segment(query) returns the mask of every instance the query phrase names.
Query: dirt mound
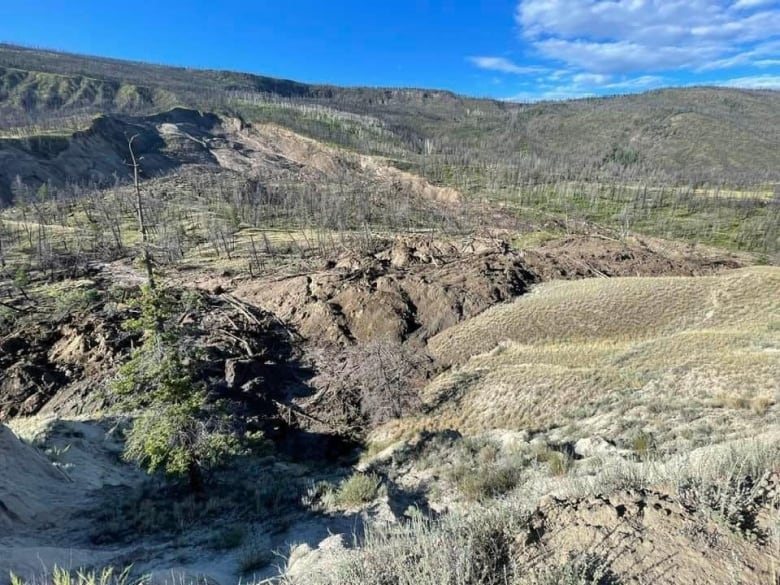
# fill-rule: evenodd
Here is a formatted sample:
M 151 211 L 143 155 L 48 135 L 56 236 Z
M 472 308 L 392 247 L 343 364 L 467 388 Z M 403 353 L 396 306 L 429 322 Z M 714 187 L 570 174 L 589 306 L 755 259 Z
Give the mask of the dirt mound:
M 721 251 L 653 239 L 648 237 L 632 238 L 621 241 L 603 237 L 575 235 L 545 243 L 524 253 L 524 259 L 529 270 L 537 275 L 542 280 L 629 276 L 694 276 L 711 274 L 720 270 L 744 266 L 746 262 L 738 255 Z
M 239 285 L 234 292 L 237 297 L 268 310 L 297 329 L 303 337 L 316 343 L 342 345 L 379 339 L 388 339 L 400 342 L 412 339 L 423 340 L 494 305 L 522 294 L 537 279 L 526 270 L 520 255 L 508 251 L 502 242 L 478 239 L 459 244 L 422 237 L 397 239 L 386 248 L 369 255 L 346 255 L 333 262 L 330 268 L 314 273 L 269 281 L 250 281 Z
M 763 478 L 762 499 L 741 511 L 754 522 L 749 529 L 728 523 L 728 517 L 716 523 L 713 515 L 705 513 L 677 495 L 660 492 L 626 492 L 574 500 L 549 500 L 538 508 L 524 542 L 518 544 L 520 564 L 544 573 L 545 566 L 570 566 L 574 573 L 588 578 L 588 582 L 609 583 L 650 583 L 683 585 L 699 583 L 771 583 L 776 576 L 777 562 L 775 544 L 769 541 L 770 511 L 777 500 L 779 477 L 775 476 Z
M 44 411 L 73 415 L 94 411 L 103 404 L 103 396 L 96 390 L 113 373 L 121 357 L 131 346 L 133 335 L 122 329 L 123 316 L 107 309 L 105 302 L 91 307 L 91 311 L 77 311 L 58 319 L 37 318 L 32 314 L 16 328 L 0 339 L 0 368 L 3 372 L 0 382 L 0 422 L 18 416 L 27 416 Z
M 128 321 L 138 317 L 138 308 L 129 303 L 113 300 L 109 289 L 111 280 L 99 274 L 88 286 L 96 294 L 93 301 L 60 315 L 52 315 L 47 308 L 26 314 L 0 342 L 0 421 L 39 414 L 65 416 L 78 416 L 103 410 L 111 405 L 112 396 L 107 390 L 120 364 L 127 359 L 141 334 L 124 327 Z M 180 320 L 182 343 L 197 346 L 204 356 L 203 368 L 196 375 L 213 381 L 216 391 L 236 394 L 250 409 L 261 406 L 267 412 L 269 404 L 254 392 L 243 395 L 241 387 L 254 380 L 264 379 L 263 388 L 274 392 L 279 399 L 284 395 L 283 382 L 295 385 L 294 364 L 299 354 L 295 335 L 274 316 L 243 304 L 233 297 L 203 294 L 194 301 L 196 305 L 182 309 Z M 182 291 L 174 290 L 171 294 L 180 299 Z M 133 292 L 132 287 L 125 292 L 131 299 Z M 267 414 L 274 414 L 272 407 Z
M 69 480 L 65 474 L 55 467 L 36 450 L 20 441 L 6 426 L 0 424 L 0 498 L 0 532 L 11 534 L 18 529 L 40 523 L 51 522 L 56 514 L 57 503 L 62 499 L 62 492 L 68 489 Z

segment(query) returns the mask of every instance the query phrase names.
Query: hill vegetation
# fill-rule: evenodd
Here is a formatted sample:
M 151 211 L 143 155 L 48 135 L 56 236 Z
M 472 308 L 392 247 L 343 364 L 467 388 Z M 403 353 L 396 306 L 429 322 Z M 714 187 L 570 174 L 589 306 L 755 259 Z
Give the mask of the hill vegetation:
M 100 111 L 150 113 L 181 105 L 219 112 L 234 111 L 249 120 L 276 121 L 286 118 L 295 130 L 307 129 L 312 137 L 367 148 L 352 136 L 378 124 L 400 141 L 415 167 L 441 167 L 438 173 L 448 173 L 465 164 L 469 174 L 491 172 L 490 166 L 509 173 L 525 173 L 540 165 L 574 176 L 597 169 L 629 167 L 634 174 L 647 178 L 660 171 L 678 181 L 752 184 L 777 180 L 778 159 L 777 92 L 706 88 L 662 90 L 642 94 L 554 103 L 524 104 L 469 98 L 442 91 L 409 89 L 347 88 L 311 85 L 234 72 L 193 70 L 73 55 L 4 45 L 0 47 L 0 97 L 6 126 L 28 125 L 30 119 L 55 120 L 65 112 Z M 336 128 L 346 120 L 353 122 L 353 128 Z M 393 150 L 384 145 L 375 144 L 375 150 Z M 297 110 L 295 117 L 285 114 L 291 107 Z

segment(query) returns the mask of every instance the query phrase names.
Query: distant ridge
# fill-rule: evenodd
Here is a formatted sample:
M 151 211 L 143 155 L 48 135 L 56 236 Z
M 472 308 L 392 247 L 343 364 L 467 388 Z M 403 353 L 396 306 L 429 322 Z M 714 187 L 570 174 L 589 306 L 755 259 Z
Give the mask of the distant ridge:
M 72 118 L 85 118 L 99 113 L 151 115 L 180 106 L 257 121 L 276 123 L 302 134 L 365 153 L 392 157 L 411 170 L 428 165 L 433 159 L 446 176 L 446 167 L 466 163 L 473 168 L 501 165 L 503 174 L 530 177 L 541 167 L 543 177 L 619 176 L 661 182 L 755 185 L 780 182 L 780 91 L 713 87 L 692 87 L 654 90 L 644 93 L 553 102 L 522 103 L 465 97 L 443 90 L 343 87 L 310 84 L 246 73 L 157 65 L 29 48 L 0 43 L 0 137 L 22 127 L 27 135 L 79 126 Z M 342 113 L 357 117 L 345 121 Z

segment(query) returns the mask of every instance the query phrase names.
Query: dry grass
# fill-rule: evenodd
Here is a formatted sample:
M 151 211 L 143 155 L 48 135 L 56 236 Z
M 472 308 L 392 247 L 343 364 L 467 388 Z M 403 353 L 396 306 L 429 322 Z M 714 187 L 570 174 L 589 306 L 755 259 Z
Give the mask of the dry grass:
M 661 448 L 673 451 L 690 448 L 706 441 L 753 435 L 756 424 L 765 429 L 777 424 L 777 397 L 780 390 L 780 333 L 768 325 L 780 309 L 780 268 L 761 267 L 740 270 L 705 278 L 644 278 L 604 279 L 543 285 L 535 293 L 510 304 L 499 306 L 432 339 L 431 348 L 440 359 L 463 364 L 435 379 L 425 390 L 426 415 L 393 422 L 374 432 L 376 440 L 388 440 L 414 431 L 454 429 L 473 436 L 494 429 L 557 429 L 558 439 L 569 440 L 598 433 L 627 444 L 640 428 L 652 434 Z
M 632 341 L 689 330 L 736 326 L 742 327 L 765 324 L 771 313 L 780 310 L 780 271 L 775 267 L 752 267 L 717 276 L 697 278 L 668 277 L 654 278 L 593 279 L 570 282 L 553 282 L 539 286 L 533 294 L 525 296 L 513 303 L 497 306 L 477 317 L 450 329 L 431 340 L 429 346 L 435 356 L 447 363 L 464 363 L 469 357 L 492 350 L 500 341 L 509 340 L 530 344 L 553 342 L 601 340 Z
M 775 500 L 767 500 L 763 490 L 780 463 L 779 434 L 758 439 L 705 448 L 671 458 L 664 462 L 629 462 L 619 458 L 604 462 L 595 473 L 562 477 L 539 476 L 523 482 L 510 494 L 503 499 L 471 504 L 461 510 L 447 513 L 434 522 L 416 514 L 406 523 L 369 525 L 364 536 L 357 540 L 355 549 L 333 551 L 321 563 L 308 566 L 306 572 L 287 576 L 283 583 L 320 585 L 331 584 L 350 585 L 393 584 L 420 585 L 445 583 L 461 585 L 492 584 L 496 585 L 640 582 L 628 576 L 625 582 L 611 573 L 611 564 L 620 565 L 616 558 L 579 557 L 559 566 L 552 558 L 540 564 L 529 565 L 522 553 L 539 502 L 564 499 L 571 501 L 594 496 L 604 497 L 627 492 L 641 493 L 654 489 L 685 502 L 691 511 L 690 522 L 691 530 L 714 520 L 722 523 L 732 536 L 729 547 L 737 549 L 742 534 L 747 541 L 750 535 L 739 531 L 739 513 L 759 508 L 776 515 Z M 631 561 L 641 564 L 645 553 L 637 553 Z M 589 543 L 577 543 L 580 551 L 587 552 Z M 689 552 L 674 550 L 674 557 Z M 609 575 L 610 579 L 598 579 L 598 575 Z

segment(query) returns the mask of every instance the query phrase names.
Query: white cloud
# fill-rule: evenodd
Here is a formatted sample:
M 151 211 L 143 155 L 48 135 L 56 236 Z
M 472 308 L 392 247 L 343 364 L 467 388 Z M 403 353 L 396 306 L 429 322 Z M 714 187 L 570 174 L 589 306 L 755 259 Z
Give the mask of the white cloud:
M 767 89 L 780 90 L 780 75 L 760 75 L 758 76 L 751 76 L 732 79 L 716 84 L 728 87 L 751 89 Z
M 664 82 L 664 78 L 659 76 L 649 75 L 642 76 L 608 84 L 604 87 L 611 89 L 622 89 L 627 90 L 646 89 L 661 86 Z
M 734 5 L 734 9 L 749 9 L 767 5 L 772 4 L 775 0 L 738 0 Z
M 744 53 L 751 53 L 756 44 L 780 37 L 780 7 L 776 1 L 755 0 L 597 0 L 520 0 L 516 15 L 523 37 L 545 57 L 562 62 L 588 73 L 607 75 L 702 68 L 715 61 L 729 67 L 729 61 Z
M 582 74 L 577 74 L 572 77 L 572 80 L 575 85 L 601 85 L 605 83 L 610 80 L 610 76 L 606 75 L 599 74 L 585 73 L 580 73 Z
M 573 74 L 568 73 L 565 79 L 554 74 L 540 80 L 537 85 L 536 99 L 566 99 L 586 97 L 597 95 L 599 89 L 613 90 L 614 92 L 643 90 L 661 86 L 664 82 L 664 77 L 649 75 L 615 80 L 608 75 L 583 73 Z M 527 92 L 511 98 L 516 100 L 520 99 L 529 100 Z
M 678 85 L 704 84 L 777 89 L 777 68 L 780 64 L 780 0 L 517 0 L 516 21 L 525 46 L 524 55 L 537 58 L 522 65 L 501 57 L 471 57 L 470 62 L 483 69 L 522 75 L 538 73 L 518 84 L 535 83 L 535 91 L 521 93 L 512 99 L 562 99 L 608 93 L 645 90 L 671 83 Z M 702 73 L 720 71 L 719 82 L 709 74 L 705 82 Z
M 537 66 L 521 66 L 516 64 L 508 59 L 502 57 L 480 56 L 467 58 L 472 63 L 482 69 L 506 73 L 522 75 L 541 72 L 547 69 Z
M 531 91 L 521 92 L 504 99 L 505 101 L 520 102 L 557 101 L 567 100 L 591 97 L 595 97 L 597 94 L 590 92 L 585 92 L 573 89 L 570 87 L 560 87 L 558 88 L 548 89 L 530 92 Z
M 538 42 L 536 46 L 548 57 L 558 60 L 588 72 L 606 75 L 613 74 L 626 74 L 649 71 L 660 71 L 684 67 L 691 67 L 717 57 L 719 53 L 717 49 L 705 44 L 692 48 L 685 48 L 672 46 L 649 49 L 643 45 L 628 41 L 611 42 L 607 43 L 578 40 L 547 39 Z
M 756 44 L 751 50 L 741 52 L 724 59 L 715 60 L 699 67 L 698 71 L 706 71 L 722 69 L 726 69 L 739 66 L 750 66 L 765 67 L 775 65 L 779 63 L 777 59 L 766 59 L 763 57 L 780 55 L 780 41 L 770 41 Z

